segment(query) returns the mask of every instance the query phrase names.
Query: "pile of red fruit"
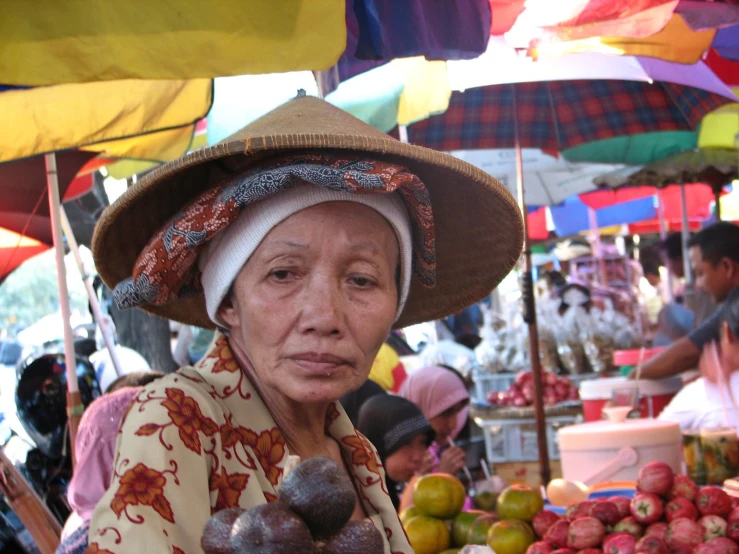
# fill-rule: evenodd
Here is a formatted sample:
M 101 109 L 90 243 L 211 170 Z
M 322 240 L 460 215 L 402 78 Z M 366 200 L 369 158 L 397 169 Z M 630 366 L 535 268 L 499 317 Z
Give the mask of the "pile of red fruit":
M 516 377 L 515 381 L 506 392 L 491 392 L 488 396 L 488 402 L 495 406 L 504 406 L 525 407 L 533 404 L 534 394 L 533 373 L 528 371 L 519 373 Z M 542 383 L 544 387 L 543 400 L 545 406 L 552 406 L 562 402 L 575 400 L 579 399 L 578 390 L 566 376 L 559 376 L 550 372 L 544 372 L 542 376 Z
M 527 554 L 648 554 L 739 554 L 739 499 L 729 496 L 723 489 L 711 486 L 700 488 L 685 475 L 673 475 L 672 468 L 661 462 L 653 462 L 643 467 L 639 473 L 637 494 L 631 499 L 619 497 L 583 502 L 569 507 L 563 518 L 550 511 L 543 511 L 536 515 L 531 524 L 541 540 L 530 546 Z

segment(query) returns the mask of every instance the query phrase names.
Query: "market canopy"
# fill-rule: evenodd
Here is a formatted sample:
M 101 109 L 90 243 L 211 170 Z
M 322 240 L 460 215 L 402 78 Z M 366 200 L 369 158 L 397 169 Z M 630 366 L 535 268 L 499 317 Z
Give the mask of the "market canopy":
M 344 51 L 346 39 L 345 0 L 285 0 L 278 2 L 255 0 L 220 0 L 216 3 L 197 0 L 129 0 L 122 2 L 91 0 L 84 2 L 45 2 L 41 5 L 23 0 L 3 1 L 0 26 L 0 83 L 30 86 L 110 80 L 139 79 L 188 79 L 229 75 L 267 73 L 303 69 L 330 68 Z
M 0 113 L 4 119 L 0 136 L 0 163 L 72 148 L 87 148 L 113 158 L 137 158 L 167 161 L 184 154 L 191 142 L 197 121 L 206 116 L 212 104 L 212 81 L 208 79 L 153 81 L 136 80 L 100 82 L 5 90 L 0 93 Z

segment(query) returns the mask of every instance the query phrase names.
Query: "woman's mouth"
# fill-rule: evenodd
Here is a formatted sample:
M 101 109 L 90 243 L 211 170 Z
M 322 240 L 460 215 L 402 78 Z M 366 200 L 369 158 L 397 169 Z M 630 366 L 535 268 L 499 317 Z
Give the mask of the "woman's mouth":
M 308 374 L 320 376 L 329 376 L 340 367 L 349 364 L 346 359 L 327 353 L 322 353 L 308 352 L 290 356 L 289 357 L 293 362 Z

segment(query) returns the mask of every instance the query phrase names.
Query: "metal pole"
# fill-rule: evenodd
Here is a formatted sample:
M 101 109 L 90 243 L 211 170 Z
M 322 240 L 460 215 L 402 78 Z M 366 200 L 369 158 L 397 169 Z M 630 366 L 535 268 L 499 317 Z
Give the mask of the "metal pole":
M 596 277 L 602 286 L 606 287 L 608 286 L 607 277 L 606 264 L 603 258 L 603 253 L 600 235 L 597 220 L 597 214 L 595 210 L 591 208 L 588 208 L 588 216 L 595 261 L 598 270 L 596 273 Z
M 64 348 L 68 394 L 67 409 L 70 428 L 70 440 L 72 447 L 72 458 L 74 464 L 74 446 L 80 419 L 84 408 L 79 393 L 73 335 L 70 323 L 71 311 L 67 286 L 64 259 L 63 237 L 60 220 L 60 200 L 56 160 L 55 153 L 45 155 L 51 226 L 56 261 L 60 304 L 64 338 Z
M 685 287 L 685 303 L 688 308 L 695 311 L 695 306 L 694 283 L 691 265 L 690 264 L 688 243 L 690 238 L 690 227 L 688 213 L 686 189 L 686 185 L 682 184 L 680 186 L 681 193 L 682 239 L 682 247 L 684 269 Z
M 525 243 L 523 255 L 523 272 L 522 293 L 524 305 L 524 320 L 528 325 L 530 354 L 534 391 L 535 425 L 536 430 L 541 483 L 545 487 L 551 479 L 551 470 L 548 452 L 546 424 L 543 400 L 542 368 L 539 352 L 539 343 L 531 258 L 531 248 L 528 231 L 527 216 L 527 209 L 523 178 L 523 163 L 519 132 L 519 124 L 517 110 L 516 85 L 512 84 L 512 105 L 516 154 L 517 192 L 519 204 L 522 211 Z
M 666 240 L 668 232 L 666 223 L 664 205 L 659 191 L 656 196 L 658 205 L 658 210 L 660 230 L 660 236 L 662 241 Z M 670 303 L 674 302 L 673 283 L 674 277 L 668 266 L 666 267 L 667 273 L 667 296 Z
M 109 325 L 107 324 L 102 312 L 99 302 L 94 290 L 92 277 L 86 268 L 80 254 L 77 242 L 63 206 L 60 206 L 60 215 L 61 225 L 68 242 L 70 249 L 73 254 L 87 292 L 88 297 L 93 313 L 94 319 L 101 331 L 104 341 L 117 375 L 122 376 L 121 364 L 115 346 L 115 341 Z

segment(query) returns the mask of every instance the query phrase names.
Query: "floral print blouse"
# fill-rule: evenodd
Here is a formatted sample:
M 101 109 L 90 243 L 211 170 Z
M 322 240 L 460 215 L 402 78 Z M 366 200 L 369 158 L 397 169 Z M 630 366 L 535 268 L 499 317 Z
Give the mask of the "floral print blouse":
M 90 528 L 88 553 L 117 554 L 143 553 L 202 554 L 200 540 L 204 526 L 213 513 L 225 508 L 237 507 L 248 508 L 275 500 L 289 456 L 284 438 L 259 395 L 237 363 L 224 335 L 217 334 L 207 354 L 195 367 L 184 368 L 147 386 L 135 397 L 120 427 L 112 484 L 95 509 Z M 352 474 L 364 509 L 385 538 L 385 554 L 413 553 L 386 489 L 384 472 L 375 449 L 355 428 L 337 401 L 328 411 L 325 430 L 340 446 L 347 466 Z

